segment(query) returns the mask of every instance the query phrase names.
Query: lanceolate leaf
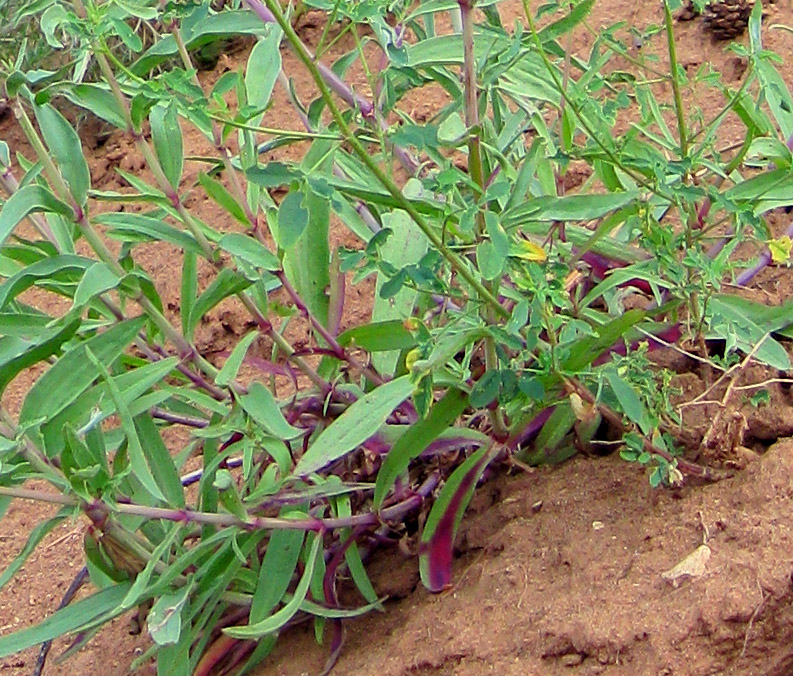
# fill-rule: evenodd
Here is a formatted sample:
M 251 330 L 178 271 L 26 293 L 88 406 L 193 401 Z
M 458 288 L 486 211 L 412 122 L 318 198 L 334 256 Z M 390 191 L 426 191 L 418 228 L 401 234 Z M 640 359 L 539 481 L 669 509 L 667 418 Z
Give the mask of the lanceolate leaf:
M 68 516 L 68 508 L 65 508 L 54 517 L 40 523 L 34 527 L 29 536 L 25 545 L 20 552 L 9 565 L 0 575 L 0 590 L 13 578 L 16 573 L 24 564 L 27 559 L 47 534 Z
M 11 195 L 0 210 L 0 246 L 2 246 L 21 220 L 31 213 L 40 212 L 50 212 L 59 214 L 66 218 L 71 218 L 75 215 L 70 207 L 58 199 L 48 190 L 41 186 L 31 184 L 23 187 Z
M 322 538 L 321 534 L 312 534 L 313 540 L 304 571 L 291 600 L 278 611 L 261 622 L 244 627 L 234 627 L 223 629 L 224 633 L 234 638 L 245 639 L 256 639 L 279 630 L 299 609 L 306 597 L 319 555 Z
M 265 554 L 262 560 L 258 581 L 252 602 L 249 621 L 253 626 L 266 619 L 286 593 L 292 580 L 303 544 L 305 535 L 302 530 L 275 530 L 270 537 Z M 300 514 L 291 509 L 281 511 L 280 517 L 288 518 L 290 512 L 294 514 Z
M 400 474 L 407 470 L 411 460 L 419 456 L 435 438 L 452 424 L 460 416 L 467 404 L 467 397 L 465 393 L 453 388 L 439 401 L 433 406 L 426 418 L 413 424 L 389 451 L 377 476 L 374 498 L 375 509 L 379 510 L 388 492 Z
M 87 200 L 87 195 L 90 184 L 90 175 L 87 162 L 84 157 L 79 137 L 67 120 L 54 108 L 49 104 L 35 107 L 35 113 L 43 136 L 58 164 L 63 177 L 69 185 L 71 194 L 78 206 L 84 206 Z
M 103 364 L 110 364 L 124 351 L 146 322 L 145 318 L 141 317 L 123 322 L 79 345 L 67 353 L 40 378 L 36 382 L 26 397 L 19 415 L 20 423 L 28 423 L 43 417 L 51 418 L 80 396 L 91 384 L 98 375 L 87 353 L 88 348 Z
M 187 333 L 190 338 L 202 316 L 224 299 L 247 288 L 252 282 L 229 268 L 224 268 L 203 293 L 199 296 L 191 310 L 187 327 Z
M 306 475 L 316 471 L 341 458 L 376 433 L 394 409 L 411 394 L 413 387 L 409 377 L 405 375 L 378 387 L 357 401 L 319 435 L 299 461 L 295 469 L 295 475 Z
M 67 254 L 44 259 L 25 267 L 21 271 L 5 281 L 0 287 L 0 309 L 28 288 L 38 282 L 49 282 L 53 283 L 74 282 L 89 268 L 96 263 L 91 259 Z
M 41 643 L 75 631 L 88 624 L 94 619 L 106 614 L 116 608 L 131 586 L 130 583 L 123 583 L 102 590 L 85 599 L 69 605 L 53 614 L 38 624 L 10 634 L 0 638 L 0 658 L 16 653 Z
M 175 103 L 171 101 L 167 106 L 155 106 L 151 111 L 149 116 L 153 142 L 158 159 L 166 177 L 174 189 L 178 188 L 182 172 L 184 155 L 182 141 L 182 133 L 180 127 Z
M 275 399 L 269 389 L 260 382 L 254 382 L 250 387 L 248 393 L 240 397 L 240 403 L 245 411 L 270 434 L 276 438 L 282 440 L 294 439 L 305 432 L 290 425 L 285 419 Z
M 473 454 L 453 472 L 445 484 L 428 517 L 422 534 L 420 548 L 420 573 L 423 584 L 430 592 L 441 592 L 451 584 L 451 571 L 454 541 L 460 522 L 473 494 L 476 484 L 489 463 L 500 449 L 492 447 L 483 448 Z

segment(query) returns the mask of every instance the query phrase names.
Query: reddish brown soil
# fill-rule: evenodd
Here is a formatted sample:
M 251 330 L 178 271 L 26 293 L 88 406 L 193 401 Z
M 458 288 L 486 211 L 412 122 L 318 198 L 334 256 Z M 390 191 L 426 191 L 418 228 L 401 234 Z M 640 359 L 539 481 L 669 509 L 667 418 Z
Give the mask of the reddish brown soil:
M 340 676 L 527 674 L 688 675 L 720 674 L 785 676 L 793 673 L 793 439 L 793 407 L 787 388 L 771 385 L 771 404 L 755 409 L 737 395 L 729 400 L 724 418 L 745 417 L 749 429 L 740 442 L 749 449 L 731 457 L 746 468 L 713 486 L 690 483 L 676 490 L 650 491 L 644 472 L 614 456 L 600 459 L 579 458 L 561 466 L 496 478 L 481 488 L 463 524 L 454 571 L 454 588 L 433 597 L 419 586 L 416 558 L 392 552 L 381 552 L 371 566 L 377 589 L 391 597 L 386 612 L 348 623 L 347 642 L 334 674 Z M 24 627 L 53 611 L 81 564 L 82 522 L 74 521 L 56 528 L 11 584 L 0 592 L 0 635 Z M 51 657 L 45 675 L 121 676 L 148 642 L 127 632 L 128 617 L 105 629 L 70 661 L 59 665 Z M 282 637 L 274 656 L 257 671 L 258 676 L 298 676 L 321 671 L 328 649 L 315 644 L 312 631 L 299 629 Z M 708 62 L 736 83 L 744 72 L 740 59 L 708 41 L 699 21 L 678 25 L 678 57 L 689 74 Z M 115 133 L 102 147 L 95 147 L 96 129 L 84 128 L 95 188 L 110 189 L 121 185 L 112 169 L 141 170 L 128 142 Z M 50 512 L 44 507 L 16 501 L 0 523 L 0 568 L 4 568 L 20 549 L 30 529 Z M 663 19 L 657 0 L 599 0 L 593 22 L 608 25 L 621 19 L 640 30 Z M 199 333 L 199 343 L 211 358 L 219 357 L 246 328 L 242 315 L 231 306 L 220 308 Z M 178 281 L 172 270 L 176 253 L 160 245 L 138 250 L 137 259 L 158 282 L 171 311 L 177 313 Z M 793 296 L 793 280 L 788 271 L 768 270 L 756 281 L 755 296 L 771 305 Z M 792 23 L 790 6 L 785 2 L 775 5 L 766 24 L 766 45 L 793 64 L 793 46 L 786 32 L 767 29 L 771 22 Z M 661 576 L 704 543 L 712 552 L 702 575 L 669 581 Z M 665 361 L 679 372 L 680 402 L 690 401 L 705 389 L 691 365 L 669 353 Z M 720 405 L 685 407 L 686 428 L 701 438 L 719 419 Z M 35 650 L 0 661 L 0 676 L 20 676 L 32 673 Z M 3 396 L 3 404 L 15 413 L 40 368 L 18 378 Z M 295 128 L 296 119 L 279 89 L 267 124 Z M 371 290 L 367 286 L 351 294 L 346 322 L 366 316 Z M 436 90 L 418 96 L 410 111 L 419 116 L 427 114 L 443 102 Z M 10 118 L 0 122 L 0 136 L 24 153 L 26 149 Z M 311 91 L 292 55 L 284 51 L 285 69 L 295 76 L 299 92 Z M 227 223 L 225 215 L 208 200 L 198 206 L 205 221 Z M 737 384 L 757 383 L 775 375 L 752 365 Z M 501 5 L 507 26 L 521 16 L 520 2 L 512 0 Z M 696 93 L 707 118 L 718 112 L 723 101 Z M 223 57 L 214 73 L 204 74 L 210 82 L 245 56 Z M 205 141 L 188 131 L 185 146 L 192 155 L 206 150 Z M 736 140 L 739 125 L 728 122 L 723 129 L 725 145 Z M 574 49 L 585 52 L 593 37 L 582 33 L 575 36 Z M 302 28 L 307 41 L 318 38 L 320 29 L 308 23 Z M 774 216 L 770 224 L 777 231 L 786 226 L 785 218 Z M 343 228 L 335 229 L 336 242 L 352 240 Z M 719 438 L 733 452 L 726 424 Z M 186 183 L 194 183 L 198 167 L 189 167 Z M 725 382 L 708 396 L 721 401 Z M 660 53 L 658 41 L 642 50 Z M 569 188 L 586 176 L 572 176 Z

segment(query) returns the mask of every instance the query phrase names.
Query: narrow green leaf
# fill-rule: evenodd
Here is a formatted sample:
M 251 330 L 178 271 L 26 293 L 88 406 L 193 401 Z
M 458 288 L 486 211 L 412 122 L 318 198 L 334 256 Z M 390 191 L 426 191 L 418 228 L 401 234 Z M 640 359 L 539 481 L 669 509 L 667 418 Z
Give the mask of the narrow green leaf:
M 245 639 L 256 639 L 279 630 L 290 619 L 297 613 L 306 597 L 313 574 L 321 551 L 322 537 L 316 533 L 309 536 L 313 540 L 303 574 L 296 588 L 292 599 L 274 614 L 258 623 L 247 626 L 231 627 L 222 629 L 224 633 L 234 638 Z
M 117 287 L 122 280 L 118 276 L 109 266 L 104 263 L 98 261 L 93 265 L 87 269 L 75 292 L 74 299 L 74 306 L 79 308 L 87 303 L 96 296 L 107 291 Z
M 230 214 L 239 222 L 244 225 L 249 226 L 250 224 L 243 208 L 223 185 L 210 177 L 205 173 L 201 172 L 198 176 L 199 182 L 206 192 L 209 197 Z
M 218 374 L 215 379 L 215 383 L 220 386 L 225 386 L 235 379 L 248 350 L 251 344 L 259 334 L 257 331 L 252 331 L 247 334 L 237 343 Z
M 3 572 L 0 576 L 0 590 L 4 587 L 24 564 L 28 558 L 46 535 L 56 526 L 62 522 L 68 516 L 69 508 L 64 508 L 54 517 L 39 523 L 34 527 L 30 533 L 24 546 L 20 552 Z
M 86 270 L 96 262 L 92 259 L 74 255 L 66 254 L 43 259 L 28 265 L 0 285 L 0 308 L 4 307 L 29 287 L 38 283 L 76 283 Z
M 198 243 L 190 233 L 181 231 L 163 222 L 161 218 L 157 218 L 144 214 L 121 212 L 110 212 L 101 214 L 91 220 L 109 226 L 108 235 L 129 241 L 164 241 L 196 254 L 202 254 L 202 250 Z
M 379 511 L 387 494 L 399 476 L 408 469 L 410 461 L 420 455 L 427 447 L 432 442 L 460 416 L 467 404 L 467 395 L 458 389 L 450 389 L 446 395 L 431 408 L 427 417 L 413 424 L 399 439 L 388 453 L 377 476 L 374 497 L 374 508 Z
M 165 501 L 165 498 L 158 485 L 140 441 L 133 419 L 117 385 L 114 381 L 106 367 L 98 357 L 87 346 L 86 354 L 90 363 L 94 366 L 93 373 L 98 373 L 104 379 L 127 440 L 127 446 L 131 470 L 143 486 L 155 499 Z
M 98 375 L 87 353 L 89 349 L 102 364 L 110 364 L 123 352 L 146 322 L 145 316 L 122 322 L 72 349 L 61 358 L 42 376 L 37 380 L 26 397 L 19 415 L 20 424 L 29 423 L 45 415 L 50 419 L 79 397 L 88 388 Z
M 86 625 L 96 618 L 106 614 L 116 608 L 131 586 L 128 582 L 103 589 L 88 597 L 57 611 L 38 624 L 7 635 L 0 638 L 0 659 L 44 642 L 75 631 Z
M 170 507 L 181 508 L 185 506 L 184 490 L 174 461 L 161 437 L 158 428 L 148 411 L 134 419 L 135 424 L 147 462 L 151 469 L 156 482 Z
M 186 334 L 191 337 L 196 326 L 204 315 L 224 299 L 242 291 L 251 285 L 252 281 L 247 279 L 238 273 L 228 268 L 224 268 L 204 292 L 200 295 L 191 309 Z
M 257 584 L 253 597 L 249 619 L 250 625 L 255 625 L 266 619 L 281 600 L 290 586 L 303 544 L 305 535 L 302 530 L 275 530 L 270 537 L 261 565 Z M 293 508 L 282 510 L 280 516 L 287 519 L 290 514 L 300 516 Z
M 341 458 L 373 435 L 384 423 L 393 410 L 411 394 L 413 386 L 409 376 L 405 375 L 382 385 L 357 400 L 316 438 L 307 451 L 299 460 L 294 473 L 302 477 L 316 471 Z

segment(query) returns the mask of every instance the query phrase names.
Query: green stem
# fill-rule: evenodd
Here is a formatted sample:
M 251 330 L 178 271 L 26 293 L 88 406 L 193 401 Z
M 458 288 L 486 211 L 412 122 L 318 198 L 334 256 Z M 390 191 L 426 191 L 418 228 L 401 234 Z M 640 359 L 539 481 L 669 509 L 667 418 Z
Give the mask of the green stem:
M 461 277 L 470 285 L 482 301 L 490 305 L 502 318 L 508 318 L 510 313 L 473 273 L 461 258 L 446 246 L 424 218 L 404 196 L 399 188 L 371 157 L 344 119 L 316 65 L 292 27 L 285 19 L 276 0 L 264 0 L 267 7 L 274 16 L 296 53 L 311 75 L 333 118 L 350 146 L 361 161 L 394 198 L 402 209 L 407 212 L 431 243 L 450 264 Z
M 670 73 L 673 92 L 679 133 L 681 158 L 684 159 L 688 157 L 688 143 L 685 116 L 678 74 L 678 64 L 673 26 L 673 19 L 668 0 L 663 0 L 668 53 L 670 61 Z

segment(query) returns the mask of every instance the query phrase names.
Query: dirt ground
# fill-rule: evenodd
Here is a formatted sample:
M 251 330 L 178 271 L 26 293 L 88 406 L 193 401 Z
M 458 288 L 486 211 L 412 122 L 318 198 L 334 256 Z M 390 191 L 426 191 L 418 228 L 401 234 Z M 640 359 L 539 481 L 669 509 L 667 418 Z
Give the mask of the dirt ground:
M 704 676 L 710 674 L 786 676 L 793 673 L 793 406 L 789 386 L 778 383 L 769 386 L 770 402 L 756 409 L 739 396 L 729 401 L 729 415 L 747 420 L 735 476 L 709 486 L 691 481 L 675 490 L 651 491 L 642 470 L 615 457 L 579 458 L 557 467 L 497 477 L 481 487 L 465 519 L 457 547 L 452 590 L 432 596 L 419 585 L 417 558 L 384 551 L 371 564 L 377 591 L 390 597 L 385 614 L 374 614 L 347 624 L 347 641 L 333 676 L 442 676 L 590 674 L 672 676 Z M 69 521 L 54 530 L 12 583 L 0 592 L 0 635 L 27 626 L 54 610 L 81 564 L 83 523 Z M 147 646 L 145 637 L 128 635 L 128 618 L 122 618 L 96 636 L 87 647 L 62 665 L 53 659 L 66 644 L 57 642 L 45 675 L 120 676 Z M 316 645 L 311 629 L 297 629 L 281 637 L 274 656 L 256 671 L 257 676 L 299 676 L 321 672 L 329 649 Z M 143 169 L 129 142 L 116 132 L 100 144 L 99 129 L 84 127 L 94 187 L 109 189 L 121 186 L 114 167 L 134 172 Z M 700 20 L 677 25 L 679 61 L 691 73 L 707 62 L 737 83 L 743 72 L 742 61 L 703 34 Z M 0 569 L 18 553 L 31 529 L 49 512 L 45 507 L 16 501 L 0 522 Z M 620 20 L 640 30 L 663 21 L 658 0 L 599 0 L 593 22 L 608 25 Z M 199 345 L 211 359 L 223 354 L 246 329 L 242 315 L 223 308 L 198 334 Z M 171 273 L 174 251 L 161 246 L 140 248 L 136 258 L 158 283 L 174 317 L 179 292 L 177 276 Z M 770 268 L 755 281 L 752 294 L 764 302 L 775 305 L 793 296 L 793 273 Z M 769 28 L 775 22 L 793 24 L 790 6 L 786 0 L 772 6 L 764 28 L 766 46 L 793 64 L 791 34 Z M 659 357 L 677 373 L 681 404 L 703 394 L 705 387 L 691 364 L 671 353 Z M 685 428 L 700 438 L 709 432 L 721 409 L 718 404 L 685 407 Z M 276 89 L 276 102 L 267 122 L 272 127 L 296 128 L 296 121 L 282 90 Z M 0 661 L 0 676 L 31 675 L 36 650 Z M 15 413 L 39 369 L 18 378 L 3 396 L 3 404 Z M 345 320 L 349 324 L 366 315 L 371 287 L 355 290 Z M 246 58 L 245 53 L 222 55 L 215 70 L 202 75 L 209 83 Z M 15 150 L 26 151 L 12 120 L 8 116 L 0 122 L 0 134 Z M 284 65 L 301 93 L 311 91 L 291 53 L 284 51 Z M 705 569 L 671 579 L 670 570 L 693 553 Z M 738 385 L 756 383 L 778 375 L 752 365 L 743 372 Z M 507 26 L 521 16 L 520 1 L 510 0 L 499 6 Z M 210 201 L 199 205 L 203 219 L 215 222 L 227 219 Z M 322 31 L 310 14 L 300 28 L 309 44 Z M 442 103 L 427 96 L 415 101 L 414 115 L 435 109 Z M 185 138 L 187 155 L 208 150 L 195 133 Z M 716 97 L 702 101 L 706 117 L 717 113 L 723 103 Z M 592 36 L 578 33 L 573 47 L 583 53 L 592 42 Z M 776 232 L 786 227 L 788 216 L 774 215 L 770 220 Z M 709 400 L 721 400 L 724 384 L 708 394 Z M 198 167 L 188 167 L 187 183 L 195 182 Z M 340 229 L 333 235 L 339 242 L 350 237 Z M 788 66 L 781 68 L 791 86 L 793 79 Z M 734 142 L 727 124 L 724 143 Z M 642 49 L 660 53 L 656 44 Z

